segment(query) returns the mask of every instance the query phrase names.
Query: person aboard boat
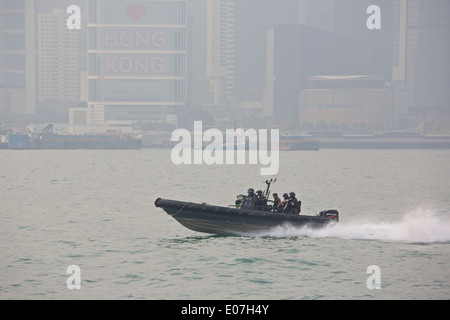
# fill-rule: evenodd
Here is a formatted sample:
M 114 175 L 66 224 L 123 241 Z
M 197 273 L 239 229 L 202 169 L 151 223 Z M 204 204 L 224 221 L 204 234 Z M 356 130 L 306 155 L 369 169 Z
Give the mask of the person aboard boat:
M 290 213 L 292 204 L 291 203 L 290 198 L 289 200 L 289 195 L 286 193 L 284 193 L 283 196 L 284 199 L 282 201 L 282 212 L 285 213 Z
M 256 203 L 257 197 L 257 195 L 255 193 L 253 188 L 249 188 L 248 191 L 248 196 L 252 198 L 253 199 L 253 203 Z
M 289 195 L 290 196 L 289 199 L 291 205 L 290 212 L 290 213 L 298 215 L 300 213 L 300 209 L 301 201 L 298 201 L 296 197 L 294 192 L 290 192 Z
M 255 206 L 257 210 L 259 210 L 264 211 L 267 204 L 267 201 L 261 190 L 257 190 L 259 191 L 256 191 L 256 197 Z
M 282 212 L 282 208 L 281 199 L 279 198 L 277 193 L 273 193 L 273 211 L 276 212 Z

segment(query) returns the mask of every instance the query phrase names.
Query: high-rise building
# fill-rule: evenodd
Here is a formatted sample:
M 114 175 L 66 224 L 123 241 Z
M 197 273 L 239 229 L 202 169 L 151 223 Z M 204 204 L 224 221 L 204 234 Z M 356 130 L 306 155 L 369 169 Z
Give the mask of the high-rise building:
M 185 107 L 186 93 L 186 58 L 187 54 L 186 19 L 185 0 L 170 0 L 164 1 L 144 0 L 137 3 L 128 1 L 89 0 L 88 9 L 88 67 L 89 97 L 88 106 L 103 111 L 105 121 L 153 121 L 176 122 L 176 114 Z
M 268 62 L 268 67 L 272 73 L 267 75 L 268 83 L 268 91 L 273 92 L 273 96 L 269 101 L 265 101 L 264 115 L 268 117 L 273 117 L 274 123 L 284 128 L 295 129 L 299 123 L 300 112 L 299 108 L 301 91 L 308 88 L 308 77 L 319 75 L 331 75 L 335 76 L 346 75 L 357 75 L 364 74 L 365 68 L 365 49 L 359 38 L 351 35 L 344 35 L 325 30 L 297 24 L 287 25 L 277 25 L 269 35 L 273 46 L 267 48 L 271 58 Z
M 38 92 L 37 96 L 38 100 L 43 101 L 50 100 L 64 102 L 72 102 L 79 101 L 80 97 L 79 90 L 80 79 L 79 48 L 79 31 L 68 29 L 66 25 L 67 15 L 65 11 L 56 9 L 51 13 L 42 13 L 37 15 L 37 82 Z
M 234 95 L 234 1 L 214 0 L 208 0 L 207 5 L 207 75 L 210 80 L 210 103 L 213 105 L 233 105 Z
M 298 0 L 298 24 L 300 24 L 312 27 L 330 31 L 334 31 L 334 14 L 335 10 L 336 0 Z
M 415 0 L 402 0 L 407 11 L 406 30 L 407 34 L 406 47 L 406 88 L 408 96 L 408 105 L 415 109 L 419 108 L 425 111 L 436 107 L 450 109 L 450 2 L 447 0 L 435 0 L 431 1 Z
M 34 114 L 36 107 L 36 69 L 35 18 L 35 0 L 0 0 L 0 71 L 0 109 L 0 113 L 5 114 Z
M 392 75 L 392 51 L 393 35 L 395 31 L 394 22 L 397 18 L 394 14 L 394 5 L 397 0 L 335 0 L 334 11 L 334 32 L 359 37 L 366 49 L 365 56 L 365 74 L 383 76 L 387 81 L 391 81 Z M 379 29 L 372 29 L 368 27 L 367 23 L 373 13 L 368 13 L 369 8 L 376 5 L 379 9 Z
M 187 110 L 202 108 L 200 107 L 205 106 L 208 110 L 209 100 L 209 83 L 206 75 L 207 69 L 207 63 L 206 65 L 207 55 L 206 45 L 207 43 L 207 9 L 207 0 L 191 0 L 186 2 L 188 37 L 187 46 L 188 58 L 187 67 Z
M 350 34 L 360 37 L 366 46 L 366 73 L 384 77 L 394 91 L 396 98 L 403 96 L 400 100 L 395 102 L 395 109 L 421 110 L 425 113 L 429 110 L 435 109 L 450 108 L 450 42 L 450 2 L 446 0 L 333 0 L 333 31 Z M 365 25 L 369 15 L 366 10 L 372 5 L 376 5 L 380 8 L 381 20 L 381 29 L 369 30 Z M 324 1 L 308 3 L 312 0 L 298 0 L 310 4 L 310 9 Z
M 208 4 L 208 74 L 210 78 L 212 100 L 219 101 L 228 106 L 233 106 L 237 109 L 248 106 L 261 108 L 266 84 L 266 60 L 267 32 L 276 24 L 297 23 L 297 0 L 286 0 L 282 1 L 268 0 L 220 0 L 216 1 L 210 0 Z
M 406 103 L 404 90 L 405 76 L 405 29 L 402 23 L 406 22 L 403 5 L 397 0 L 298 0 L 298 25 L 277 25 L 269 33 L 268 59 L 267 90 L 264 113 L 268 117 L 273 117 L 276 124 L 295 129 L 299 123 L 299 116 L 304 115 L 312 110 L 299 110 L 299 104 L 304 107 L 312 104 L 307 101 L 300 101 L 308 95 L 301 95 L 302 90 L 310 89 L 310 76 L 339 76 L 339 81 L 322 81 L 328 85 L 344 85 L 353 90 L 361 90 L 353 82 L 341 81 L 349 76 L 364 76 L 358 85 L 367 85 L 366 90 L 396 90 L 391 99 L 383 99 L 383 113 L 391 115 L 387 117 L 383 116 L 383 121 L 372 122 L 367 119 L 366 123 L 381 124 L 387 127 L 394 127 L 398 125 L 399 114 L 405 114 Z M 374 5 L 378 8 L 377 28 L 371 28 L 370 23 Z M 378 79 L 374 88 L 367 79 Z M 328 114 L 322 121 L 334 121 Z M 361 102 L 364 97 L 359 91 L 357 100 Z M 366 112 L 355 118 L 361 119 L 370 113 Z M 374 97 L 366 94 L 368 101 Z M 353 121 L 346 117 L 345 122 Z M 347 107 L 352 113 L 350 103 Z M 370 105 L 371 113 L 374 109 Z M 300 122 L 307 121 L 303 118 Z M 313 119 L 319 119 L 319 115 Z M 356 101 L 349 99 L 345 101 Z
M 250 0 L 242 1 L 236 0 L 234 10 L 234 87 L 235 85 L 234 93 L 235 101 L 239 102 L 254 101 L 262 101 L 264 88 L 266 83 L 265 79 L 266 73 L 266 58 L 267 30 L 272 28 L 276 25 L 283 24 L 296 23 L 297 19 L 297 0 L 285 0 L 281 1 L 271 0 Z

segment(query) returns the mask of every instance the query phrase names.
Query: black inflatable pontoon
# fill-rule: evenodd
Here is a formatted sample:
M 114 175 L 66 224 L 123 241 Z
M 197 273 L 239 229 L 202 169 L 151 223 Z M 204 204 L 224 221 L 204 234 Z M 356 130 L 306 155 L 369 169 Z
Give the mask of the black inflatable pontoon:
M 339 213 L 335 210 L 326 210 L 321 212 L 316 216 L 310 216 L 259 210 L 250 208 L 232 206 L 226 207 L 172 200 L 158 198 L 155 202 L 155 206 L 161 208 L 181 224 L 187 228 L 194 231 L 215 234 L 225 234 L 244 235 L 249 233 L 262 232 L 267 231 L 277 226 L 290 225 L 296 227 L 322 228 L 331 223 L 335 223 L 339 221 Z

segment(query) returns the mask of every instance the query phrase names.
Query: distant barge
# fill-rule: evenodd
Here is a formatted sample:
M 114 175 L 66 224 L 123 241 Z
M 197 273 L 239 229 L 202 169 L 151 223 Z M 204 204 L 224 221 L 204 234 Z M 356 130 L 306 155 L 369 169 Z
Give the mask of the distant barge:
M 318 151 L 320 147 L 319 139 L 316 139 L 309 136 L 295 135 L 280 135 L 279 142 L 279 151 L 296 151 L 300 150 L 309 151 Z
M 31 138 L 27 135 L 15 134 L 9 135 L 9 149 L 21 150 L 54 149 L 141 149 L 141 141 L 136 139 L 128 138 L 123 138 L 111 136 L 87 135 L 58 135 L 48 136 L 44 138 Z
M 370 135 L 345 135 L 340 132 L 309 132 L 310 135 L 320 139 L 320 148 L 329 149 L 341 149 L 339 148 L 348 149 L 450 149 L 450 136 L 446 135 L 425 135 L 415 132 L 394 132 L 396 131 Z
M 346 137 L 338 139 L 328 139 L 324 138 L 320 139 L 320 148 L 325 149 L 450 149 L 450 138 L 426 137 L 418 139 L 404 139 L 400 138 L 384 139 L 357 137 Z
M 16 150 L 28 150 L 51 149 L 141 149 L 141 140 L 125 135 L 115 133 L 113 134 L 96 135 L 92 134 L 88 135 L 65 135 L 53 133 L 53 129 L 52 125 L 48 125 L 42 132 L 35 134 L 28 133 L 22 134 L 10 134 L 8 137 L 8 148 Z

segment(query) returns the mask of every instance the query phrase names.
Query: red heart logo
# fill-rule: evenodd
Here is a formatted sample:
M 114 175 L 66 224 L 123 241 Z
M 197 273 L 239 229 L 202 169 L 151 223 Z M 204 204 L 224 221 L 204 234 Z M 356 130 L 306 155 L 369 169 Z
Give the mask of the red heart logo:
M 145 15 L 146 11 L 146 9 L 144 5 L 142 4 L 137 5 L 129 4 L 126 8 L 126 12 L 129 17 L 136 23 L 137 22 Z

